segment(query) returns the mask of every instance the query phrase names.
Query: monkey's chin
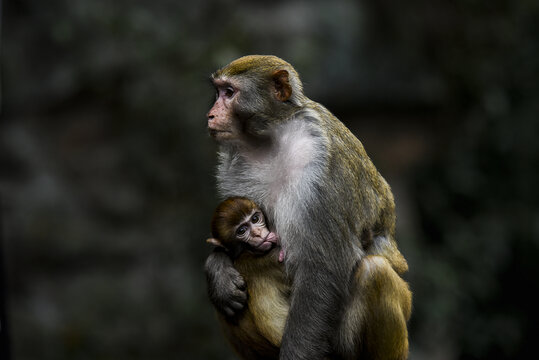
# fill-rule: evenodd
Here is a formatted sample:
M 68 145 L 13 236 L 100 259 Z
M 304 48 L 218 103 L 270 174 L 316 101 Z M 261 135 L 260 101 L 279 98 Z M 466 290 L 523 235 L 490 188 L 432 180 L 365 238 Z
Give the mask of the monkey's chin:
M 230 131 L 222 130 L 218 130 L 210 128 L 208 128 L 209 133 L 212 138 L 216 141 L 219 142 L 227 141 L 234 139 L 234 134 Z
M 275 243 L 268 241 L 264 241 L 256 247 L 256 251 L 260 253 L 264 253 L 267 252 L 272 249 L 275 244 Z

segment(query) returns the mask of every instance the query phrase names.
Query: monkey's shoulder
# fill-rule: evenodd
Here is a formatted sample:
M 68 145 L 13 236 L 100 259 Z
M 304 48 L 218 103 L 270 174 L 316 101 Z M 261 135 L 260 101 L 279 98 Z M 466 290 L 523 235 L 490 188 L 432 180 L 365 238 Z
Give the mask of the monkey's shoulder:
M 320 138 L 325 145 L 327 151 L 332 152 L 345 152 L 355 158 L 359 155 L 362 158 L 368 158 L 364 148 L 360 140 L 330 111 L 323 105 L 313 101 L 308 101 L 292 118 L 301 119 L 302 122 L 311 126 L 310 131 L 314 138 Z

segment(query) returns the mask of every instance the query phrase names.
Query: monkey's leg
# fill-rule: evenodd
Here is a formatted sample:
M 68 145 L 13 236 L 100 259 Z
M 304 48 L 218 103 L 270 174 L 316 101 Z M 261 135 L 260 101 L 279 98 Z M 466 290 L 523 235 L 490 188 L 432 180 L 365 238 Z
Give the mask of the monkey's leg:
M 397 274 L 390 264 L 384 257 L 370 255 L 363 258 L 358 266 L 354 278 L 355 282 L 351 296 L 344 314 L 336 344 L 336 350 L 343 359 L 403 360 L 408 358 L 408 339 L 407 324 L 411 311 L 411 293 L 406 282 Z
M 219 318 L 226 337 L 228 341 L 238 355 L 241 360 L 278 360 L 279 354 L 279 348 L 271 343 L 259 332 L 252 314 L 249 309 L 246 309 L 235 322 L 219 313 Z
M 362 261 L 360 268 L 361 273 L 357 274 L 361 290 L 364 291 L 367 311 L 365 315 L 364 352 L 369 354 L 368 358 L 384 360 L 407 359 L 408 355 L 408 339 L 407 322 L 410 318 L 412 295 L 407 284 L 394 270 L 385 258 L 378 256 L 367 256 Z

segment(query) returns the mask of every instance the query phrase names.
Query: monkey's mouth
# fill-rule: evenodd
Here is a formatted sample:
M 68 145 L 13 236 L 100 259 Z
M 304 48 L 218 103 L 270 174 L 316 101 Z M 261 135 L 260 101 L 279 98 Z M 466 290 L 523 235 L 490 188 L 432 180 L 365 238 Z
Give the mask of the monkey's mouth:
M 262 242 L 255 247 L 256 250 L 262 252 L 266 252 L 270 250 L 277 245 L 277 238 L 274 233 L 270 232 L 263 240 Z
M 263 240 L 265 241 L 262 242 L 254 248 L 259 252 L 264 253 L 270 250 L 276 245 L 275 242 Z
M 263 252 L 270 250 L 275 244 L 275 243 L 268 241 L 264 241 L 257 246 L 256 245 L 256 249 Z

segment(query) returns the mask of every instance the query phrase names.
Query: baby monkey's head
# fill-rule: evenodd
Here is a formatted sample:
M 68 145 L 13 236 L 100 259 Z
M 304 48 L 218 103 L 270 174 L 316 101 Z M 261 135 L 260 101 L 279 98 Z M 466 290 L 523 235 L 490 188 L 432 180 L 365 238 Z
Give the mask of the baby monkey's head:
M 208 239 L 207 242 L 219 247 L 226 249 L 237 256 L 244 250 L 259 254 L 265 253 L 272 249 L 278 242 L 278 238 L 275 233 L 269 231 L 267 227 L 264 215 L 258 206 L 251 200 L 243 197 L 230 197 L 219 204 L 213 215 L 211 223 L 212 238 Z

